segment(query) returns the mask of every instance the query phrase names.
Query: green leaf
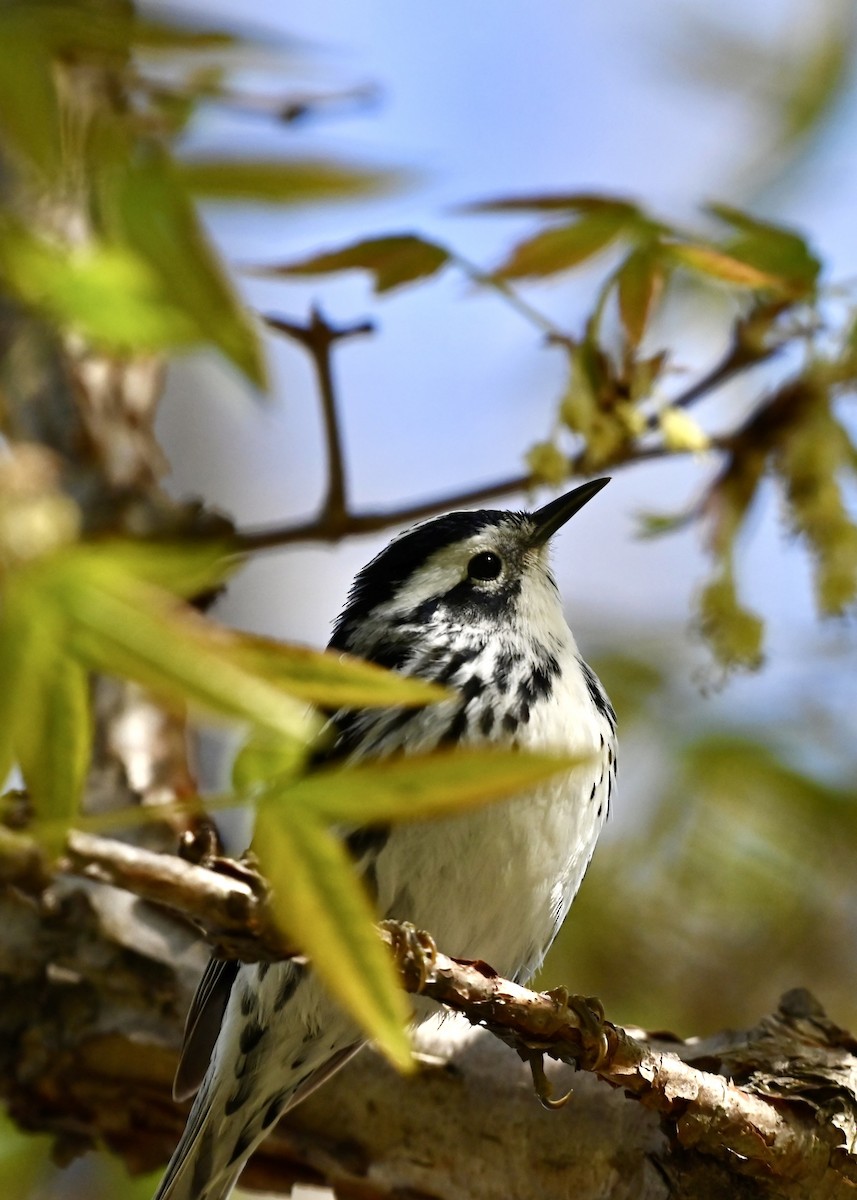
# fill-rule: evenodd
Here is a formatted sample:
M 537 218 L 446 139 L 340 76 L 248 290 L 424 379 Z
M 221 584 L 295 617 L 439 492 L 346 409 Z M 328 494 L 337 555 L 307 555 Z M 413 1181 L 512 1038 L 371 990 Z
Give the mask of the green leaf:
M 325 200 L 347 199 L 389 190 L 400 179 L 395 173 L 368 169 L 320 159 L 196 159 L 181 160 L 177 167 L 179 176 L 188 190 L 208 200 L 276 204 L 303 204 Z
M 40 824 L 51 833 L 43 836 L 54 852 L 59 852 L 68 829 L 77 813 L 90 759 L 92 740 L 89 681 L 86 673 L 80 665 L 63 653 L 58 636 L 54 644 L 40 662 L 37 677 L 31 678 L 27 690 L 26 720 L 19 723 L 16 745 L 17 757 Z
M 357 269 L 369 271 L 374 277 L 375 291 L 380 294 L 409 283 L 435 275 L 449 260 L 449 253 L 442 247 L 414 234 L 405 234 L 361 240 L 342 249 L 318 254 L 290 263 L 256 269 L 253 274 L 265 276 L 296 276 L 325 274 Z
M 259 673 L 248 669 L 242 662 L 229 632 L 175 602 L 171 596 L 115 569 L 70 557 L 65 567 L 54 564 L 47 586 L 69 623 L 70 647 L 93 670 L 132 678 L 166 698 L 236 719 L 249 721 L 292 738 L 310 742 L 320 723 L 309 715 L 303 705 Z
M 413 1069 L 407 1026 L 411 1008 L 402 989 L 390 955 L 374 928 L 375 915 L 368 897 L 341 842 L 320 825 L 294 812 L 289 806 L 272 801 L 259 804 L 254 845 L 263 873 L 273 887 L 272 905 L 275 916 L 284 933 L 310 957 L 316 971 L 330 991 L 400 1071 Z
M 668 255 L 680 266 L 696 274 L 748 289 L 782 291 L 787 290 L 786 280 L 753 266 L 747 262 L 710 246 L 692 243 L 674 243 L 666 248 Z
M 165 302 L 180 312 L 195 330 L 197 340 L 211 342 L 257 386 L 265 386 L 264 359 L 256 326 L 235 293 L 202 228 L 193 205 L 170 158 L 157 144 L 139 141 L 131 145 L 120 128 L 103 131 L 98 177 L 103 227 L 108 238 L 132 252 L 143 261 L 156 278 Z
M 632 251 L 620 269 L 617 282 L 619 309 L 628 344 L 636 347 L 641 341 L 662 292 L 665 279 L 663 259 L 655 245 L 645 244 Z
M 35 12 L 22 5 L 5 4 L 0 11 L 0 59 L 3 65 L 0 71 L 0 130 L 5 144 L 22 160 L 33 164 L 48 176 L 55 172 L 59 159 L 59 111 L 49 57 Z
M 164 296 L 158 276 L 131 250 L 94 244 L 72 250 L 39 240 L 23 228 L 5 222 L 0 228 L 0 273 L 8 289 L 26 304 L 42 312 L 67 329 L 78 332 L 92 342 L 118 352 L 151 351 L 186 347 L 202 340 L 194 319 Z
M 38 594 L 26 586 L 26 573 L 22 572 L 13 582 L 8 583 L 0 596 L 0 731 L 0 788 L 14 764 L 16 735 L 19 727 L 30 720 L 29 694 L 31 682 L 38 670 L 39 646 L 37 630 L 50 627 L 49 613 L 39 601 Z
M 78 545 L 74 550 L 75 560 L 82 572 L 116 574 L 129 576 L 184 598 L 192 598 L 222 584 L 240 566 L 240 560 L 226 540 L 208 540 L 173 542 L 121 539 L 116 538 L 96 543 Z
M 626 223 L 626 217 L 623 213 L 608 210 L 584 215 L 576 222 L 544 230 L 516 245 L 509 256 L 493 273 L 495 277 L 506 280 L 510 279 L 547 276 L 568 270 L 586 261 L 602 250 L 619 235 Z
M 811 290 L 817 280 L 821 267 L 820 261 L 811 251 L 804 237 L 792 229 L 760 220 L 735 208 L 721 204 L 708 205 L 708 210 L 722 221 L 736 229 L 741 235 L 725 246 L 730 255 L 772 276 L 787 280 L 800 291 Z
M 76 63 L 121 58 L 128 48 L 130 31 L 130 6 L 118 0 L 90 3 L 85 0 L 53 0 L 43 3 L 7 0 L 0 8 L 0 130 L 4 143 L 19 160 L 33 166 L 49 177 L 54 176 L 61 166 L 61 128 L 55 82 L 55 66 L 58 59 L 72 60 Z
M 355 657 L 336 651 L 321 651 L 283 643 L 256 635 L 232 634 L 237 656 L 250 670 L 257 671 L 297 697 L 326 708 L 361 707 L 420 706 L 450 699 L 452 693 L 439 685 L 412 677 L 401 675 Z
M 559 756 L 523 753 L 509 749 L 492 748 L 488 749 L 456 749 L 361 763 L 344 768 L 320 770 L 283 787 L 273 786 L 270 794 L 279 796 L 291 812 L 304 811 L 328 823 L 356 825 L 434 818 L 519 794 L 588 760 L 590 756 Z
M 234 791 L 246 794 L 269 781 L 293 777 L 301 772 L 305 766 L 310 747 L 304 740 L 285 738 L 282 733 L 272 733 L 265 729 L 255 729 L 244 742 L 234 760 L 231 775 Z

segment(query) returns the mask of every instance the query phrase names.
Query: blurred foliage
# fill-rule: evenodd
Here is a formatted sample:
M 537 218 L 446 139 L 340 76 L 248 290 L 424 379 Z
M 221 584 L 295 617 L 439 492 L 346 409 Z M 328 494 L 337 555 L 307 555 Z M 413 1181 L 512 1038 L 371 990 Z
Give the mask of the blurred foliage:
M 596 664 L 615 703 L 622 733 L 618 828 L 607 827 L 581 892 L 540 977 L 544 986 L 565 982 L 576 991 L 598 993 L 616 1019 L 686 1035 L 751 1026 L 790 986 L 811 986 L 837 1021 L 850 1028 L 857 1026 L 857 881 L 853 868 L 857 850 L 857 762 L 849 720 L 807 676 L 790 697 L 778 700 L 777 723 L 750 722 L 740 713 L 713 721 L 709 703 L 687 685 L 687 657 L 673 652 L 679 637 L 674 631 L 649 642 L 645 656 L 610 654 Z
M 724 13 L 702 8 L 677 10 L 680 19 L 674 28 L 674 62 L 688 81 L 749 100 L 748 120 L 755 118 L 756 131 L 751 149 L 741 147 L 730 192 L 764 191 L 806 170 L 818 148 L 847 101 L 855 76 L 855 53 L 857 49 L 857 13 L 851 0 L 821 0 L 811 6 L 795 4 L 775 36 L 762 37 L 727 25 Z
M 229 88 L 230 62 L 260 43 L 229 31 L 191 29 L 162 19 L 139 20 L 127 0 L 63 0 L 47 3 L 12 0 L 0 9 L 0 54 L 5 65 L 0 82 L 0 161 L 4 182 L 0 195 L 0 283 L 10 296 L 102 348 L 124 354 L 214 345 L 256 385 L 264 385 L 265 369 L 257 328 L 239 301 L 204 231 L 190 196 L 195 192 L 224 201 L 294 203 L 349 197 L 390 184 L 392 177 L 379 171 L 320 159 L 184 158 L 175 142 L 201 108 Z M 155 54 L 161 69 L 168 58 L 176 79 L 168 89 L 147 75 L 147 54 Z M 208 54 L 204 69 L 195 65 L 195 54 Z M 32 221 L 32 200 L 40 204 L 39 220 Z

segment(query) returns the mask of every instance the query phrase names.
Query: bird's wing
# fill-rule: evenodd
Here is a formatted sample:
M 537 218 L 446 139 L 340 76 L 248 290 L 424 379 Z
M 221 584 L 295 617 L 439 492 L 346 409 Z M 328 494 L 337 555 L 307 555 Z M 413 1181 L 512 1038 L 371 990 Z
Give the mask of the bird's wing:
M 182 1049 L 173 1085 L 173 1095 L 176 1100 L 186 1100 L 199 1089 L 208 1066 L 220 1029 L 232 986 L 240 966 L 239 961 L 211 959 L 200 980 L 186 1019 Z

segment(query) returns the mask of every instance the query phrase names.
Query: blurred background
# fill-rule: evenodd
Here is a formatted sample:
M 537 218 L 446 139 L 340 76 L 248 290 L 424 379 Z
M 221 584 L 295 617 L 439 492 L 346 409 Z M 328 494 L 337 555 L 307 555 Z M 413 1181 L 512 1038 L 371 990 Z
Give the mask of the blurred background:
M 221 252 L 236 268 L 291 260 L 371 234 L 423 231 L 488 269 L 528 227 L 526 218 L 464 216 L 461 205 L 497 195 L 578 190 L 631 196 L 674 223 L 694 224 L 702 202 L 721 200 L 799 228 L 822 257 L 828 283 L 857 274 L 856 17 L 850 0 L 722 0 L 715 17 L 705 0 L 604 0 L 598 5 L 470 0 L 467 5 L 397 6 L 370 0 L 324 0 L 280 6 L 261 0 L 206 0 L 144 9 L 261 35 L 235 79 L 255 96 L 329 96 L 288 125 L 225 105 L 209 107 L 185 134 L 185 149 L 309 153 L 401 172 L 399 185 L 382 194 L 300 206 L 207 204 L 207 224 Z M 808 986 L 838 1023 L 857 1028 L 856 641 L 850 619 L 820 624 L 813 607 L 809 563 L 783 526 L 776 490 L 765 489 L 741 543 L 739 568 L 743 597 L 766 621 L 765 662 L 760 672 L 725 678 L 692 629 L 693 598 L 708 569 L 702 535 L 694 525 L 653 541 L 639 538 L 640 513 L 680 511 L 702 492 L 718 461 L 702 456 L 625 468 L 556 545 L 555 569 L 582 652 L 598 669 L 619 713 L 621 746 L 618 800 L 584 886 L 539 982 L 601 997 L 610 1019 L 691 1035 L 755 1023 L 789 986 Z M 452 273 L 380 300 L 358 273 L 300 282 L 263 280 L 238 272 L 239 285 L 254 309 L 304 321 L 314 303 L 336 324 L 372 318 L 377 332 L 341 346 L 335 358 L 351 503 L 361 509 L 398 507 L 522 472 L 525 450 L 550 434 L 564 381 L 562 358 L 518 311 Z M 190 357 L 172 366 L 159 423 L 174 492 L 202 496 L 248 528 L 311 516 L 324 494 L 323 432 L 311 365 L 299 346 L 270 338 L 271 395 L 261 398 L 215 357 Z M 291 547 L 257 556 L 220 601 L 218 614 L 227 624 L 323 646 L 354 572 L 390 538 L 389 532 L 332 546 Z M 690 379 L 723 352 L 730 312 L 689 289 L 648 336 L 653 350 L 668 345 Z M 7 1195 L 94 1195 L 87 1164 L 47 1177 L 41 1168 L 47 1143 L 9 1137 L 0 1148 Z M 592 305 L 594 273 L 584 272 L 521 293 L 565 328 L 578 330 Z M 757 396 L 752 374 L 702 405 L 696 415 L 708 430 L 728 429 Z M 146 1195 L 149 1183 L 119 1182 L 119 1167 L 105 1167 L 103 1194 Z

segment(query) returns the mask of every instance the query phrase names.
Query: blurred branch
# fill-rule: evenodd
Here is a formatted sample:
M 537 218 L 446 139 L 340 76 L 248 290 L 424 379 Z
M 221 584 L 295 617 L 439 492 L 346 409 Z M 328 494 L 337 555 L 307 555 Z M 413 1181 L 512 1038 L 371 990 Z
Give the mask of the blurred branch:
M 394 947 L 405 987 L 462 1013 L 472 1024 L 488 1029 L 538 1069 L 545 1054 L 590 1072 L 659 1114 L 665 1129 L 678 1145 L 713 1158 L 737 1175 L 823 1188 L 825 1196 L 838 1196 L 857 1183 L 857 1159 L 850 1151 L 857 1133 L 857 1041 L 834 1025 L 806 992 L 788 993 L 777 1012 L 748 1033 L 722 1035 L 705 1043 L 657 1042 L 638 1031 L 630 1032 L 604 1019 L 596 1002 L 557 993 L 534 993 L 496 975 L 486 964 L 459 961 L 419 944 L 406 928 L 391 926 L 380 934 Z M 66 862 L 71 872 L 117 886 L 189 916 L 220 955 L 275 961 L 288 955 L 267 908 L 267 887 L 249 866 L 219 859 L 209 868 L 106 839 L 72 833 Z

